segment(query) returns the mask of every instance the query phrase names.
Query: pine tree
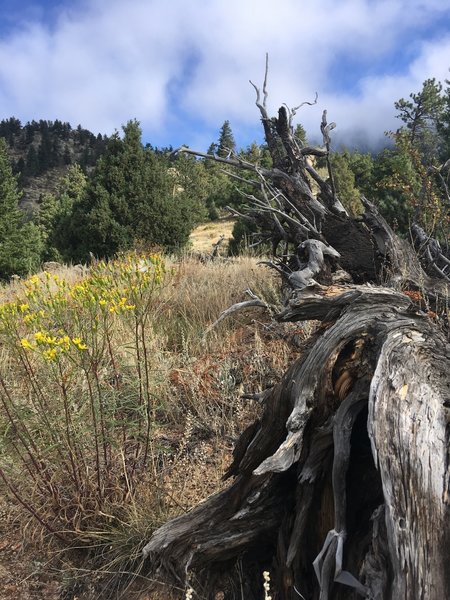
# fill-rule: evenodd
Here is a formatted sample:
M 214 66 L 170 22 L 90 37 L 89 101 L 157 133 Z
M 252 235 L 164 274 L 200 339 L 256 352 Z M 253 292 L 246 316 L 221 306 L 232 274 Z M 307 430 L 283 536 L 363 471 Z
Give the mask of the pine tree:
M 20 193 L 18 189 L 17 181 L 13 174 L 7 153 L 6 141 L 0 138 L 0 279 L 6 279 L 15 274 L 23 274 L 36 268 L 40 258 L 40 248 L 38 232 L 32 223 L 25 224 L 23 214 L 19 207 Z
M 446 202 L 448 192 L 444 181 L 439 171 L 439 166 L 445 145 L 443 141 L 446 105 L 446 98 L 442 94 L 442 84 L 433 78 L 425 81 L 420 92 L 416 94 L 410 94 L 410 100 L 401 99 L 394 105 L 399 112 L 398 116 L 406 125 L 393 134 L 398 155 L 404 157 L 405 161 L 411 165 L 412 174 L 408 173 L 404 176 L 397 172 L 390 183 L 405 192 L 410 207 L 413 211 L 413 219 L 417 222 L 431 235 L 445 239 L 448 235 L 448 209 Z
M 43 246 L 43 260 L 61 260 L 67 248 L 67 233 L 70 228 L 70 224 L 74 205 L 82 200 L 85 190 L 87 182 L 87 178 L 78 164 L 75 164 L 69 167 L 67 175 L 60 180 L 56 194 L 50 194 L 48 193 L 43 196 L 38 215 L 38 225 Z
M 437 129 L 439 133 L 440 139 L 439 157 L 442 162 L 446 162 L 450 157 L 450 80 L 445 80 L 446 86 L 443 97 L 443 108 L 438 120 Z
M 297 139 L 301 146 L 306 146 L 307 142 L 306 131 L 303 126 L 299 123 L 296 127 L 294 133 L 295 138 Z
M 180 184 L 181 175 L 163 153 L 155 151 L 151 148 L 144 149 L 141 140 L 141 130 L 138 122 L 131 121 L 123 127 L 124 135 L 122 140 L 117 133 L 109 139 L 106 150 L 95 166 L 82 199 L 74 205 L 70 228 L 66 237 L 67 242 L 66 257 L 76 260 L 87 260 L 90 252 L 99 257 L 107 257 L 128 249 L 137 241 L 173 250 L 182 246 L 186 243 L 199 215 L 197 199 L 186 179 Z
M 363 212 L 363 207 L 360 200 L 360 193 L 355 184 L 355 176 L 350 166 L 351 159 L 348 150 L 340 153 L 333 153 L 331 157 L 331 161 L 336 190 L 340 200 L 346 209 L 355 215 Z
M 410 94 L 410 100 L 401 99 L 394 104 L 398 112 L 397 118 L 401 119 L 405 124 L 411 144 L 416 145 L 427 158 L 430 162 L 437 156 L 439 148 L 438 126 L 444 107 L 445 101 L 441 94 L 442 90 L 442 84 L 433 78 L 425 81 L 420 92 Z
M 229 121 L 227 119 L 221 128 L 219 137 L 217 154 L 222 157 L 227 157 L 230 153 L 234 153 L 236 150 L 236 145 Z

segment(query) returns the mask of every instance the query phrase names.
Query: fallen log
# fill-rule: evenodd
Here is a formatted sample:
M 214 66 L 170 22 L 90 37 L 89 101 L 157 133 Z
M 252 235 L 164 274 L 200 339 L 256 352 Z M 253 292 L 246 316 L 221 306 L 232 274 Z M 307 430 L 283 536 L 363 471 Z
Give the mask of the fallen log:
M 313 196 L 310 181 L 311 169 L 290 130 L 291 118 L 283 106 L 277 119 L 268 120 L 266 105 L 267 66 L 262 104 L 257 86 L 257 101 L 274 167 L 259 173 L 260 198 L 251 197 L 244 213 L 274 239 L 274 250 L 282 239 L 286 251 L 269 262 L 280 273 L 285 291 L 285 307 L 273 317 L 279 321 L 321 321 L 301 355 L 275 387 L 262 393 L 263 415 L 244 432 L 234 448 L 233 461 L 224 476 L 233 480 L 228 488 L 156 530 L 143 551 L 151 571 L 182 586 L 188 579 L 198 598 L 264 599 L 262 572 L 270 571 L 272 597 L 282 600 L 307 599 L 440 600 L 450 596 L 450 570 L 448 566 L 450 539 L 450 390 L 448 326 L 448 278 L 431 276 L 424 271 L 418 255 L 407 241 L 399 239 L 369 201 L 363 198 L 366 213 L 357 220 L 342 210 L 333 185 L 320 181 L 320 199 Z M 325 116 L 322 125 L 325 153 L 329 153 L 330 138 Z M 247 168 L 234 158 L 232 165 Z

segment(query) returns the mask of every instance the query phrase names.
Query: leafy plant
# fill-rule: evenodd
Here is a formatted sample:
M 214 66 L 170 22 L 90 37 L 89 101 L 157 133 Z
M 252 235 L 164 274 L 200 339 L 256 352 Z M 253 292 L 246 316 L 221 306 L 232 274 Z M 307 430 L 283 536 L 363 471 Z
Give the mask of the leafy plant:
M 151 375 L 152 359 L 149 350 L 151 335 L 150 315 L 156 308 L 157 294 L 164 283 L 165 263 L 159 254 L 144 257 L 131 255 L 112 263 L 99 263 L 85 280 L 71 285 L 54 274 L 45 273 L 43 277 L 33 276 L 25 282 L 23 298 L 0 305 L 0 339 L 4 354 L 0 369 L 1 478 L 15 498 L 49 530 L 66 539 L 98 527 L 105 521 L 118 518 L 144 480 L 156 476 L 156 451 L 152 443 L 151 432 L 156 423 L 157 404 Z

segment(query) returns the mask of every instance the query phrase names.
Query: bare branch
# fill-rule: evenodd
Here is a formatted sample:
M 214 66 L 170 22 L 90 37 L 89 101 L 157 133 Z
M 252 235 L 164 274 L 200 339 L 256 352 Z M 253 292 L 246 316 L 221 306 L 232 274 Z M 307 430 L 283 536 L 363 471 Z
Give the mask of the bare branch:
M 442 278 L 450 283 L 450 277 L 448 277 L 442 269 L 438 267 L 436 263 L 436 259 L 434 259 L 431 253 L 429 246 L 426 249 L 427 255 L 430 261 L 430 265 Z
M 327 155 L 327 150 L 323 148 L 307 146 L 300 149 L 300 153 L 304 156 L 306 156 L 310 155 L 322 157 Z
M 266 310 L 270 310 L 270 306 L 258 298 L 255 298 L 250 300 L 244 301 L 233 305 L 221 313 L 218 319 L 207 328 L 204 334 L 204 338 L 208 334 L 223 320 L 227 317 L 236 312 L 249 308 L 263 308 Z
M 450 194 L 447 183 L 442 174 L 443 170 L 444 170 L 449 167 L 450 161 L 449 159 L 448 161 L 439 167 L 432 166 L 427 170 L 430 172 L 436 173 L 442 185 L 446 197 L 447 203 L 450 207 Z
M 317 104 L 318 97 L 318 93 L 316 91 L 315 96 L 315 98 L 313 102 L 305 101 L 296 107 L 292 108 L 291 111 L 292 115 L 294 116 L 296 113 L 302 106 L 307 105 L 312 106 L 316 104 Z
M 266 177 L 271 178 L 281 178 L 289 180 L 289 175 L 278 169 L 268 169 L 261 167 L 237 157 L 234 159 L 221 157 L 215 154 L 210 154 L 199 151 L 193 150 L 185 146 L 181 146 L 170 153 L 169 157 L 174 157 L 180 153 L 185 153 L 189 154 L 231 166 L 241 169 L 245 169 L 253 172 L 260 173 Z
M 267 88 L 267 84 L 269 60 L 269 56 L 267 52 L 266 53 L 265 74 L 263 86 L 264 101 L 263 104 L 264 108 L 266 108 L 266 103 L 268 95 Z
M 224 169 L 219 170 L 231 178 L 244 183 L 253 185 L 254 186 L 259 188 L 261 184 L 261 182 L 253 179 L 247 179 L 243 177 L 241 177 L 236 174 L 231 172 Z
M 249 82 L 254 88 L 256 92 L 256 104 L 260 111 L 263 119 L 269 120 L 268 119 L 267 109 L 266 106 L 268 94 L 267 89 L 268 65 L 268 53 L 266 53 L 265 72 L 263 87 L 263 93 L 264 99 L 262 105 L 260 100 L 261 96 L 260 90 L 250 79 Z

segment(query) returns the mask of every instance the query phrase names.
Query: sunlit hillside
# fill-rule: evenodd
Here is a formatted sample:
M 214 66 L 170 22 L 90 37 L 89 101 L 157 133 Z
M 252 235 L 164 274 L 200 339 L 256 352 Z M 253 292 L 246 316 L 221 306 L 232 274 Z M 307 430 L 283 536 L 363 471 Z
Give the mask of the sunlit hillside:
M 232 218 L 222 218 L 220 219 L 202 224 L 195 228 L 190 237 L 190 243 L 194 251 L 203 252 L 207 254 L 212 252 L 215 245 L 223 235 L 224 237 L 223 243 L 221 245 L 221 252 L 225 254 L 228 243 L 232 236 L 232 231 L 236 220 Z

